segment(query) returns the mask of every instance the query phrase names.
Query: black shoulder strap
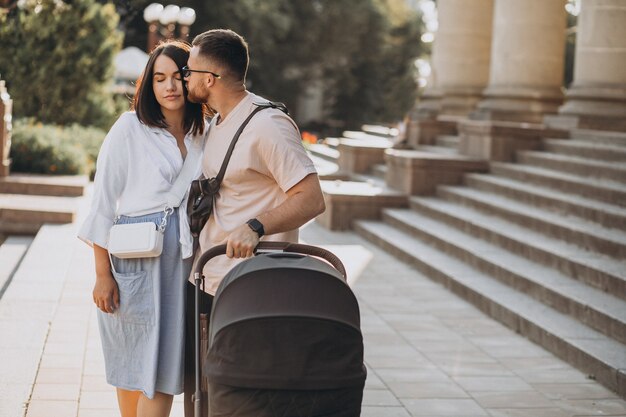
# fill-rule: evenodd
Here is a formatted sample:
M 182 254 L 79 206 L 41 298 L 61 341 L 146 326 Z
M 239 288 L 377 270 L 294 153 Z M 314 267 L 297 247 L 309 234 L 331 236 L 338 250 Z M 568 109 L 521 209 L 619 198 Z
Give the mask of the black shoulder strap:
M 289 115 L 287 108 L 283 103 L 275 102 L 268 102 L 266 103 L 254 103 L 255 106 L 257 106 L 245 120 L 241 125 L 235 134 L 231 142 L 224 159 L 219 172 L 216 177 L 217 185 L 221 184 L 228 164 L 233 152 L 235 145 L 247 124 L 252 118 L 255 114 L 264 109 L 269 108 L 273 108 L 278 109 L 282 111 L 286 114 Z

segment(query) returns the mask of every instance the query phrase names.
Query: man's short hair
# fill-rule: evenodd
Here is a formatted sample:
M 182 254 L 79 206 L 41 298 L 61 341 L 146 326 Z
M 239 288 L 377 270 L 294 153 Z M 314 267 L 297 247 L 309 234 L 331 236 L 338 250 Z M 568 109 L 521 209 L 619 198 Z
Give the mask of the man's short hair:
M 209 60 L 214 61 L 226 69 L 232 76 L 235 80 L 245 82 L 249 62 L 248 45 L 244 38 L 232 30 L 224 29 L 216 29 L 207 31 L 196 36 L 191 45 L 198 47 L 201 56 Z

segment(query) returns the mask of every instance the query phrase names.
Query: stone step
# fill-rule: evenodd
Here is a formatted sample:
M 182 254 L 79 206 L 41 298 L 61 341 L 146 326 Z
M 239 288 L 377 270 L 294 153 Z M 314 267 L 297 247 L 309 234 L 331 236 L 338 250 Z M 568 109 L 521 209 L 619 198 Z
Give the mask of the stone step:
M 594 242 L 593 235 L 579 222 L 573 222 L 570 231 L 552 219 L 548 220 L 538 219 L 538 210 L 531 211 L 526 215 L 509 201 L 491 196 L 487 198 L 478 191 L 461 187 L 441 187 L 437 195 L 448 201 L 464 205 L 477 210 L 488 216 L 493 224 L 504 224 L 513 228 L 511 223 L 517 224 L 519 231 L 515 248 L 527 258 L 558 270 L 592 286 L 622 297 L 626 298 L 626 263 L 623 257 L 612 258 L 604 254 L 587 250 L 577 245 L 586 242 Z M 556 238 L 547 234 L 541 227 L 542 222 L 545 229 L 554 230 L 553 235 L 560 228 L 562 234 L 572 234 L 572 239 Z M 613 239 L 619 239 L 620 243 L 622 235 L 606 234 Z M 506 228 L 500 232 L 506 235 Z M 545 212 L 546 218 L 552 214 Z M 499 203 L 502 207 L 498 208 Z
M 435 194 L 437 185 L 446 184 L 450 185 L 462 184 L 464 175 L 470 172 L 486 172 L 490 169 L 488 161 L 473 158 L 458 154 L 448 154 L 429 152 L 413 149 L 408 150 L 388 149 L 385 152 L 385 161 L 388 167 L 387 180 L 388 185 L 411 195 L 420 195 Z
M 440 135 L 436 137 L 436 142 L 435 142 L 437 146 L 445 147 L 457 149 L 460 140 L 460 136 L 444 135 Z
M 384 181 L 374 177 L 361 174 L 352 176 L 350 181 L 335 180 L 331 181 L 320 181 L 326 207 L 326 211 L 315 219 L 323 226 L 330 230 L 346 230 L 352 228 L 352 224 L 355 219 L 380 219 L 382 209 L 386 207 L 408 207 L 408 195 L 387 187 Z
M 582 177 L 537 167 L 509 163 L 491 162 L 490 167 L 493 174 L 521 181 L 527 183 L 531 183 L 536 184 L 561 191 L 575 194 L 609 203 L 615 205 L 626 206 L 626 185 L 610 181 Z
M 2 295 L 6 289 L 15 271 L 16 271 L 34 238 L 33 236 L 9 236 L 0 246 L 0 300 Z
M 546 151 L 567 155 L 576 156 L 588 159 L 598 159 L 604 161 L 626 161 L 626 147 L 622 146 L 597 143 L 590 142 L 579 140 L 570 140 L 548 139 L 543 142 Z
M 464 181 L 466 185 L 476 189 L 504 196 L 532 206 L 550 210 L 565 215 L 571 215 L 583 218 L 589 221 L 598 223 L 605 227 L 626 231 L 626 208 L 601 202 L 539 186 L 489 174 L 466 174 Z
M 395 190 L 390 189 L 387 185 L 384 176 L 382 179 L 380 176 L 372 174 L 365 174 L 367 173 L 359 174 L 355 173 L 350 176 L 350 180 L 366 184 L 371 187 L 373 186 L 376 187 L 382 191 L 389 191 L 395 193 L 399 193 Z M 379 166 L 379 169 L 386 169 L 386 165 L 381 165 L 383 166 Z M 408 195 L 407 198 L 407 206 L 408 204 Z
M 575 140 L 579 140 L 610 145 L 617 146 L 626 146 L 626 133 L 610 131 L 589 130 L 583 129 L 572 129 L 570 135 L 570 137 Z
M 346 179 L 348 176 L 340 172 L 338 164 L 319 157 L 313 154 L 309 153 L 309 156 L 313 163 L 320 179 Z
M 626 183 L 626 162 L 606 162 L 577 157 L 546 152 L 526 151 L 517 152 L 517 162 L 523 164 L 544 168 L 564 173 L 570 173 L 578 176 L 602 179 L 607 179 L 615 182 Z
M 445 147 L 443 146 L 437 146 L 421 145 L 416 148 L 414 148 L 418 151 L 427 152 L 445 155 L 458 155 L 458 152 L 456 148 Z
M 308 144 L 307 149 L 311 154 L 326 160 L 330 162 L 334 162 L 336 163 L 339 157 L 339 151 L 325 144 Z
M 374 221 L 357 221 L 354 226 L 361 235 L 380 246 L 400 259 L 412 265 L 430 278 L 442 284 L 456 294 L 474 304 L 485 313 L 508 326 L 599 381 L 622 396 L 626 395 L 626 352 L 626 346 L 594 330 L 565 314 L 561 313 L 530 297 L 474 269 L 455 258 L 439 251 L 427 244 L 387 224 Z
M 382 147 L 390 147 L 393 145 L 393 141 L 388 138 L 360 131 L 344 131 L 342 134 L 344 139 L 348 139 L 357 140 L 366 143 L 370 143 L 375 144 Z
M 412 235 L 425 242 L 502 282 L 538 300 L 563 313 L 568 314 L 589 326 L 622 343 L 626 343 L 626 301 L 588 286 L 550 268 L 538 264 L 519 256 L 514 248 L 502 245 L 508 238 L 508 234 L 496 242 L 490 243 L 480 238 L 490 233 L 496 234 L 484 224 L 489 222 L 488 218 L 465 213 L 458 216 L 454 225 L 450 226 L 448 220 L 455 208 L 434 199 L 416 199 L 420 211 L 391 209 L 383 210 L 383 220 L 389 224 Z M 465 222 L 469 225 L 461 231 L 456 227 L 458 222 Z M 513 235 L 523 234 L 523 230 L 513 228 Z
M 587 251 L 575 245 L 553 238 L 548 237 L 539 232 L 531 231 L 524 225 L 517 224 L 470 207 L 466 207 L 439 200 L 436 206 L 432 203 L 428 204 L 418 198 L 412 198 L 409 203 L 413 209 L 457 227 L 469 233 L 473 233 L 514 252 L 530 260 L 558 270 L 563 273 L 586 284 L 619 297 L 626 299 L 626 263 L 620 259 L 613 259 L 603 255 Z
M 6 234 L 35 234 L 44 223 L 53 223 L 60 224 L 73 222 L 75 218 L 78 207 L 78 201 L 80 197 L 35 196 L 28 195 L 0 194 L 0 232 Z
M 370 168 L 370 172 L 372 176 L 379 179 L 383 181 L 385 181 L 387 170 L 388 169 L 386 164 L 375 164 Z
M 574 242 L 584 249 L 604 254 L 617 259 L 626 259 L 626 231 L 610 228 L 605 228 L 598 224 L 575 216 L 565 216 L 528 205 L 509 198 L 466 187 L 442 187 L 437 191 L 439 195 L 455 202 L 478 209 L 491 215 L 495 215 L 541 234 L 568 242 Z
M 363 132 L 370 134 L 389 138 L 393 138 L 398 136 L 399 132 L 397 128 L 392 128 L 385 126 L 366 124 L 364 124 L 361 128 Z
M 72 176 L 57 176 L 13 173 L 6 177 L 0 177 L 0 194 L 15 194 L 34 195 L 55 196 L 76 197 L 84 195 L 85 187 L 89 184 L 89 179 L 86 175 Z
M 333 149 L 337 149 L 337 148 L 339 145 L 341 140 L 340 138 L 332 137 L 328 137 L 323 140 L 323 144 L 324 144 Z

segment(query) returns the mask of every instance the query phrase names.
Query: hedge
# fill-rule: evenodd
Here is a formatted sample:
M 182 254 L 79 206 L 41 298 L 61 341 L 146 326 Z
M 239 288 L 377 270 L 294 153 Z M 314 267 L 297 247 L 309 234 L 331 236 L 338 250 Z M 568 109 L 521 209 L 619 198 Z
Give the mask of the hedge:
M 96 128 L 73 125 L 65 127 L 38 123 L 31 119 L 21 119 L 14 122 L 10 155 L 12 161 L 11 170 L 15 172 L 62 175 L 88 174 L 92 179 L 95 172 L 95 164 L 98 152 L 106 134 L 104 131 Z

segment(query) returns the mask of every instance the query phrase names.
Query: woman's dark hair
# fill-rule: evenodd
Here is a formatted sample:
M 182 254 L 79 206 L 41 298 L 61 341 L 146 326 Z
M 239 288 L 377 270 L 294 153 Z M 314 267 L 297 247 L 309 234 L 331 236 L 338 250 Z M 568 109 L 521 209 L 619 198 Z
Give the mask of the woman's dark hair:
M 162 128 L 167 128 L 168 126 L 163 115 L 159 104 L 154 94 L 153 85 L 154 67 L 156 60 L 160 55 L 164 55 L 172 59 L 176 64 L 181 74 L 182 81 L 182 68 L 187 65 L 189 54 L 191 48 L 189 44 L 181 41 L 173 40 L 168 40 L 157 45 L 150 55 L 149 59 L 143 72 L 137 81 L 135 95 L 133 100 L 132 107 L 135 111 L 138 118 L 145 125 Z M 205 104 L 193 103 L 187 100 L 188 91 L 184 82 L 182 82 L 183 94 L 185 98 L 184 121 L 184 130 L 193 134 L 202 134 L 204 131 L 204 125 L 205 119 L 209 114 L 208 108 Z
M 246 75 L 248 68 L 249 60 L 248 45 L 244 38 L 232 30 L 224 29 L 213 29 L 196 36 L 191 44 L 198 47 L 201 56 L 215 61 L 219 64 L 225 67 L 235 80 L 245 82 Z

